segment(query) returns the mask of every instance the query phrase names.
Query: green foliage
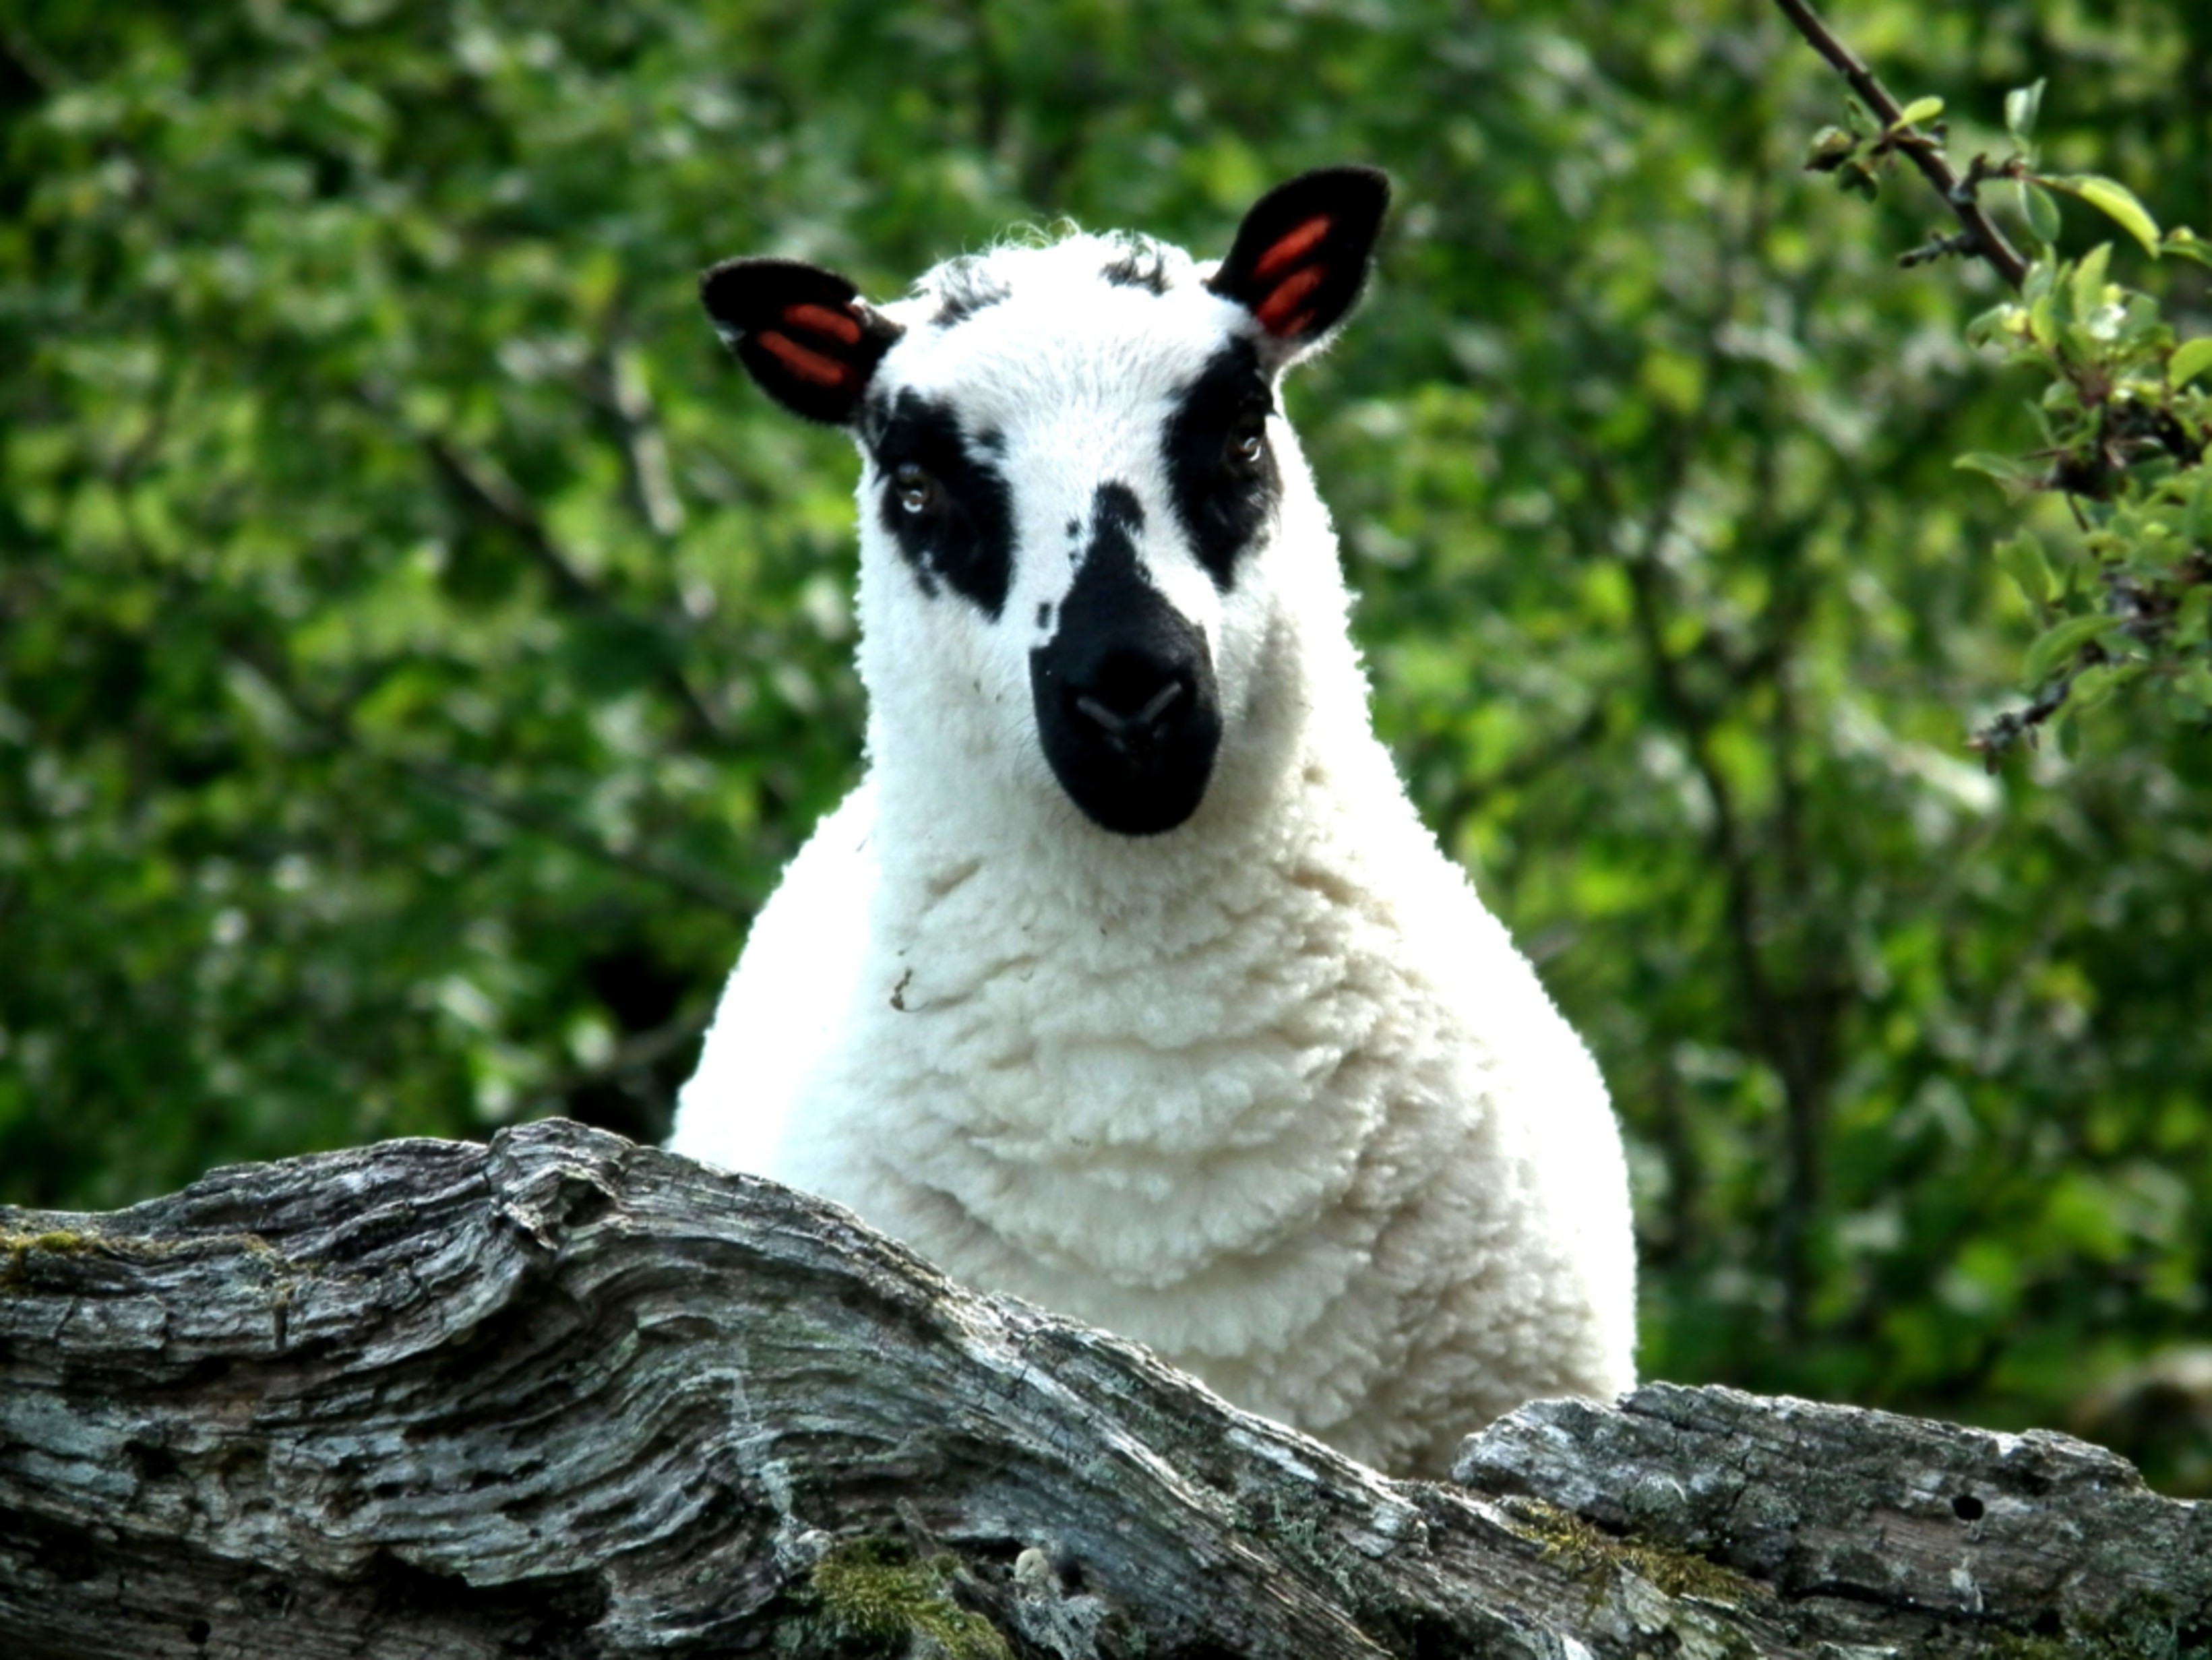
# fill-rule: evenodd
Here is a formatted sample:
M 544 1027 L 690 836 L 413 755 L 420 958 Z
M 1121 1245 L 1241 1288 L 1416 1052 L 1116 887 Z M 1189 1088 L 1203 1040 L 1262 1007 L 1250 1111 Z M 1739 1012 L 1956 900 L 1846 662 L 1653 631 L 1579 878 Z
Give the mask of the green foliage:
M 2023 678 L 2039 692 L 2028 714 L 2042 719 L 2063 702 L 2069 721 L 2147 676 L 2160 684 L 2170 716 L 2201 730 L 2212 721 L 2212 471 L 2203 465 L 2212 437 L 2212 398 L 2192 381 L 2212 361 L 2212 338 L 2178 343 L 2154 298 L 2106 280 L 2111 246 L 2101 244 L 2076 263 L 2047 253 L 2032 267 L 2021 295 L 1976 320 L 1968 335 L 2048 380 L 2033 411 L 2042 444 L 2025 459 L 1972 457 L 1961 460 L 2025 491 L 2057 491 L 2074 506 L 2081 534 L 2066 550 L 2055 575 L 2031 533 L 2000 546 L 1998 556 L 2045 627 L 2027 652 Z M 2027 715 L 2003 715 L 1978 735 L 1991 762 L 2033 727 Z
M 2064 708 L 2060 741 L 2072 753 L 2079 716 L 2148 674 L 2163 682 L 2168 713 L 2185 726 L 2212 729 L 2212 652 L 2206 622 L 2212 605 L 2212 476 L 2203 466 L 2212 436 L 2212 401 L 2189 383 L 2212 362 L 2212 338 L 2178 341 L 2152 295 L 2106 281 L 2112 246 L 2100 244 L 2076 263 L 2061 260 L 2055 249 L 2063 226 L 2053 192 L 2077 198 L 2121 226 L 2153 259 L 2165 253 L 2212 265 L 2212 252 L 2186 228 L 2166 235 L 2134 192 L 2109 177 L 2039 172 L 2034 139 L 2046 81 L 2008 93 L 2004 119 L 2014 151 L 1999 164 L 1978 154 L 1963 179 L 1939 167 L 1931 178 L 1967 222 L 1961 234 L 1940 237 L 1900 258 L 1908 267 L 1948 255 L 1983 257 L 2007 277 L 2011 250 L 1993 246 L 2000 233 L 1968 217 L 1985 179 L 2012 179 L 2030 235 L 2046 250 L 2026 271 L 2018 297 L 1988 312 L 1967 330 L 1975 344 L 1995 345 L 2049 382 L 2033 411 L 2043 444 L 2025 457 L 1975 451 L 1957 463 L 2018 489 L 2059 492 L 2072 508 L 2081 533 L 2077 559 L 2063 562 L 2055 592 L 2051 568 L 2032 532 L 1997 544 L 1997 557 L 2045 627 L 2027 652 L 2025 678 L 2038 695 L 2024 711 L 2002 713 L 1974 736 L 1993 771 L 2006 752 Z M 1869 133 L 1856 101 L 1846 104 L 1850 130 L 1824 127 L 1813 137 L 1804 166 L 1871 198 L 1881 172 L 1899 150 L 1911 149 L 1918 165 L 1943 154 L 1941 141 L 1912 131 L 1942 112 L 1942 100 L 1926 96 L 1905 106 L 1878 135 Z
M 0 25 L 0 1173 L 14 1201 L 112 1204 L 179 1183 L 209 1164 L 404 1133 L 462 1134 L 554 1109 L 656 1134 L 753 905 L 858 767 L 848 450 L 753 395 L 696 312 L 694 273 L 725 254 L 779 252 L 836 264 L 878 295 L 1020 219 L 1137 226 L 1217 252 L 1257 192 L 1305 165 L 1372 160 L 1400 188 L 1375 292 L 1345 342 L 1288 393 L 1346 544 L 1382 726 L 1424 809 L 1597 1049 L 1631 1133 L 1645 1270 L 1645 1371 L 2023 1424 L 2046 1422 L 2205 1329 L 2212 1180 L 2212 760 L 2166 707 L 2196 683 L 2161 667 L 2203 622 L 2179 607 L 2156 642 L 2103 610 L 2110 535 L 2145 590 L 2181 561 L 2195 471 L 2131 446 L 2078 526 L 2030 448 L 2094 428 L 2094 403 L 2020 410 L 2062 379 L 1966 349 L 1964 316 L 1999 299 L 1978 265 L 1936 283 L 1891 262 L 1943 208 L 1899 187 L 1868 204 L 1807 188 L 1792 163 L 1835 100 L 1822 68 L 1763 3 L 874 3 L 273 0 L 212 9 L 22 0 Z M 1945 8 L 1859 0 L 1837 20 L 1892 80 L 1942 88 L 1954 126 L 2048 69 L 2050 96 L 2013 100 L 2042 178 L 2135 180 L 2154 223 L 2212 200 L 2212 15 L 2188 0 Z M 2139 280 L 2164 324 L 2048 257 L 2050 318 L 2125 361 L 2130 406 L 2202 420 L 2203 245 L 2169 231 Z M 1964 743 L 2036 634 L 2078 618 L 2133 677 L 2106 676 L 2100 742 L 1986 776 Z M 1966 451 L 2015 467 L 2014 501 L 1950 466 Z M 2045 192 L 2053 216 L 2100 216 L 2092 199 Z M 2180 1469 L 2175 1437 L 2128 1450 Z

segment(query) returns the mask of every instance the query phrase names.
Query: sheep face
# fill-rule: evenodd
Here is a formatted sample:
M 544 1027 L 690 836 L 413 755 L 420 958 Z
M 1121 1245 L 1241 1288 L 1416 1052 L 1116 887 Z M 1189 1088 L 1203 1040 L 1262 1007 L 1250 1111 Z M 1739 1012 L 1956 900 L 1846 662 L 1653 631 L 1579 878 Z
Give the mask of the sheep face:
M 1322 514 L 1275 395 L 1280 373 L 1324 340 L 1358 295 L 1388 196 L 1382 174 L 1349 167 L 1306 174 L 1263 198 L 1218 266 L 1140 238 L 1081 236 L 950 261 L 925 275 L 908 298 L 877 307 L 835 274 L 791 261 L 740 259 L 715 267 L 702 282 L 708 313 L 758 383 L 796 413 L 851 430 L 862 453 L 863 656 L 878 766 L 899 751 L 956 756 L 973 790 L 1000 803 L 1060 799 L 1104 830 L 1133 837 L 1173 830 L 1200 810 L 1218 765 L 1269 698 L 1268 652 L 1293 584 L 1279 580 L 1301 512 Z M 1327 536 L 1304 538 L 1329 557 Z

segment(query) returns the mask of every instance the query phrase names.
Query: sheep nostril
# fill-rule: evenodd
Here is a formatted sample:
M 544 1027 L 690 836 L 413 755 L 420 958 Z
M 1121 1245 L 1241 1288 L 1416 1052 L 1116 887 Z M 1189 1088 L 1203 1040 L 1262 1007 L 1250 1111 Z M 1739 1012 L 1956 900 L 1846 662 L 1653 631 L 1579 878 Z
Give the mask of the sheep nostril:
M 1188 689 L 1178 677 L 1159 685 L 1142 704 L 1124 712 L 1089 692 L 1076 693 L 1071 700 L 1073 710 L 1100 729 L 1113 749 L 1124 751 L 1131 744 L 1152 739 Z
M 1075 709 L 1110 734 L 1147 732 L 1156 726 L 1170 706 L 1185 695 L 1186 689 L 1180 681 L 1171 681 L 1159 688 L 1143 705 L 1129 714 L 1121 713 L 1087 693 L 1078 694 L 1073 700 Z
M 1105 731 L 1109 736 L 1118 736 L 1125 731 L 1129 723 L 1127 720 L 1087 694 L 1079 694 L 1073 698 L 1074 708 L 1082 714 Z
M 1155 726 L 1170 707 L 1185 694 L 1185 685 L 1179 680 L 1170 680 L 1133 717 L 1133 722 L 1141 728 L 1149 729 Z

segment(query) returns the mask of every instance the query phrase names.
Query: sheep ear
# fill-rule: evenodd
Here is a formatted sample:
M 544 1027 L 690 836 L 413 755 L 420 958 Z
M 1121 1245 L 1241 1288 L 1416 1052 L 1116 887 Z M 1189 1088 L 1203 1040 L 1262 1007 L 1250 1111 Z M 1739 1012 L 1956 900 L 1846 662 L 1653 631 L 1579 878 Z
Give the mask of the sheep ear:
M 1312 347 L 1344 318 L 1363 286 L 1390 193 L 1388 177 L 1376 168 L 1342 166 L 1310 172 L 1283 184 L 1261 198 L 1245 216 L 1231 252 L 1206 285 L 1213 291 L 1252 312 L 1280 363 L 1286 363 Z
M 803 262 L 774 258 L 737 258 L 717 265 L 701 277 L 701 298 L 716 329 L 759 385 L 786 407 L 811 420 L 843 426 L 853 423 L 865 390 L 882 356 L 904 331 L 860 298 L 854 284 L 833 272 Z

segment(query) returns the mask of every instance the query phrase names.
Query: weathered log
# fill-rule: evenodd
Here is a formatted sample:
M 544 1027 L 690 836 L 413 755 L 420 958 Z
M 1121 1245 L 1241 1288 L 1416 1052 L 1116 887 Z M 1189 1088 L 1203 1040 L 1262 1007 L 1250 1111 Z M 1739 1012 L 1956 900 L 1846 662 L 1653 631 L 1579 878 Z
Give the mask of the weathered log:
M 983 1657 L 1741 1654 L 2183 1653 L 2212 1648 L 2212 1509 L 2159 1499 L 2113 1456 L 2057 1435 L 2004 1436 L 1856 1410 L 1655 1384 L 1613 1407 L 1534 1404 L 1468 1443 L 1457 1486 L 1390 1481 L 1220 1401 L 1133 1347 L 1008 1299 L 972 1295 L 830 1205 L 553 1122 L 472 1145 L 416 1140 L 216 1172 L 179 1195 L 97 1218 L 0 1209 L 0 1657 L 683 1656 L 742 1652 Z

